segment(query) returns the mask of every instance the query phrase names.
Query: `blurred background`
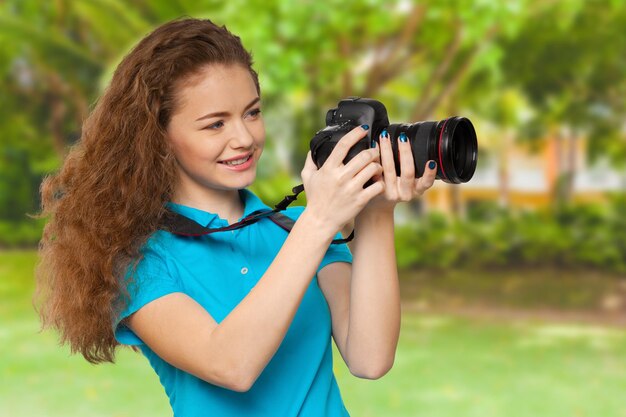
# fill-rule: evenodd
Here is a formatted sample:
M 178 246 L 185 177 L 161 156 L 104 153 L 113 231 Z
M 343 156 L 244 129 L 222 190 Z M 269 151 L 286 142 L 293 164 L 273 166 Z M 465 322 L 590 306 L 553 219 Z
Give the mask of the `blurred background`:
M 479 157 L 475 178 L 463 185 L 450 185 L 439 181 L 418 201 L 397 207 L 396 245 L 403 295 L 403 327 L 395 368 L 379 381 L 363 381 L 351 376 L 337 354 L 334 367 L 348 410 L 355 416 L 626 416 L 626 215 L 626 3 L 620 0 L 404 1 L 294 1 L 260 0 L 240 1 L 0 0 L 0 416 L 171 416 L 167 398 L 146 360 L 127 349 L 120 349 L 116 365 L 91 365 L 59 344 L 53 332 L 38 333 L 39 323 L 31 304 L 34 264 L 43 221 L 30 218 L 39 208 L 38 186 L 45 175 L 55 172 L 80 134 L 81 125 L 108 82 L 115 67 L 131 47 L 160 23 L 182 16 L 209 18 L 239 35 L 253 55 L 260 78 L 268 140 L 254 190 L 271 206 L 297 185 L 311 136 L 324 125 L 326 111 L 350 95 L 376 98 L 386 105 L 391 123 L 410 123 L 462 115 L 472 119 L 478 135 Z

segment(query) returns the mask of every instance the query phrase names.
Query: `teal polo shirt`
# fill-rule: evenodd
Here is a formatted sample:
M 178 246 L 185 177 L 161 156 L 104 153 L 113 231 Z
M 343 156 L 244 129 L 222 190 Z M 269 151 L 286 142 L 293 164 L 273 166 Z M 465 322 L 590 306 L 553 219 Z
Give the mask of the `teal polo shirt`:
M 330 310 L 317 281 L 317 274 L 312 280 L 290 327 L 278 350 L 250 390 L 243 393 L 232 391 L 206 382 L 165 362 L 120 321 L 151 301 L 170 293 L 179 292 L 185 293 L 205 308 L 218 323 L 228 315 L 258 282 L 278 253 L 288 234 L 269 219 L 265 218 L 253 224 L 233 231 L 221 232 L 195 238 L 182 237 L 163 231 L 156 231 L 142 248 L 143 258 L 138 265 L 135 277 L 135 284 L 130 286 L 128 305 L 113 324 L 116 339 L 123 344 L 138 346 L 157 374 L 169 399 L 175 417 L 202 417 L 284 416 L 321 417 L 348 416 L 333 373 Z M 228 222 L 216 214 L 169 202 L 167 207 L 205 226 L 213 228 L 227 226 Z M 352 256 L 346 244 L 331 244 L 319 266 L 317 272 L 331 262 L 352 262 Z M 270 208 L 249 190 L 243 189 L 238 191 L 244 205 L 244 217 L 257 210 Z M 305 207 L 289 207 L 283 213 L 296 221 Z

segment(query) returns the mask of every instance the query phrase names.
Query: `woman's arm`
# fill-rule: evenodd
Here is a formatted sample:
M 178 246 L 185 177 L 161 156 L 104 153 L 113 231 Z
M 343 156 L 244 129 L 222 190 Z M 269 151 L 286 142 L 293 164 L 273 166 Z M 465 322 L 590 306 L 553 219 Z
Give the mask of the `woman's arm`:
M 258 283 L 233 311 L 219 324 L 197 303 L 185 294 L 175 293 L 164 296 L 146 305 L 130 317 L 128 325 L 155 353 L 169 363 L 206 381 L 236 391 L 247 391 L 252 385 L 275 353 L 284 337 L 311 280 L 328 247 L 333 236 L 305 210 L 299 218 L 275 259 Z
M 129 318 L 128 325 L 154 352 L 170 364 L 210 382 L 233 390 L 244 391 L 249 389 L 275 353 L 283 339 L 306 291 L 331 241 L 342 225 L 359 213 L 368 202 L 384 189 L 381 183 L 363 189 L 363 184 L 375 174 L 382 172 L 382 167 L 373 161 L 377 158 L 377 152 L 365 151 L 345 165 L 342 163 L 349 149 L 366 134 L 366 130 L 358 127 L 346 135 L 336 146 L 322 168 L 317 170 L 309 152 L 302 176 L 307 193 L 308 205 L 297 221 L 278 254 L 257 284 L 219 325 L 195 300 L 181 293 L 172 293 L 148 303 Z
M 399 141 L 401 176 L 397 178 L 389 137 L 380 135 L 380 153 L 385 176 L 377 181 L 384 181 L 385 191 L 367 204 L 354 221 L 355 238 L 351 247 L 353 254 L 353 265 L 342 263 L 330 264 L 318 273 L 318 281 L 331 309 L 334 339 L 346 363 L 353 374 L 365 378 L 378 378 L 385 374 L 392 366 L 399 336 L 400 324 L 400 296 L 394 242 L 394 223 L 393 214 L 396 204 L 401 201 L 408 201 L 423 194 L 434 182 L 436 170 L 429 161 L 421 178 L 415 179 L 413 159 L 409 143 Z
M 352 374 L 361 378 L 374 379 L 379 378 L 388 372 L 393 363 L 400 330 L 400 296 L 394 244 L 394 227 L 393 210 L 362 212 L 355 221 L 355 238 L 352 246 L 353 264 L 339 263 L 330 264 L 318 273 L 318 281 L 331 309 L 333 324 L 333 336 L 340 352 Z

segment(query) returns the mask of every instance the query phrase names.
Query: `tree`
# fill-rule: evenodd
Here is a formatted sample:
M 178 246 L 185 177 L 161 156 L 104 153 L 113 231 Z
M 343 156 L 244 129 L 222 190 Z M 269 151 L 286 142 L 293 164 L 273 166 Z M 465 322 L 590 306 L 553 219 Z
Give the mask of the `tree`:
M 589 139 L 590 156 L 594 159 L 601 155 L 608 155 L 615 165 L 624 167 L 626 160 L 626 144 L 624 140 L 623 121 L 626 114 L 626 106 L 623 98 L 626 92 L 626 81 L 623 75 L 626 71 L 626 34 L 623 29 L 626 24 L 626 7 L 622 2 L 573 1 L 567 2 L 548 3 L 540 9 L 542 19 L 529 19 L 519 35 L 503 44 L 507 55 L 503 62 L 503 70 L 508 82 L 523 90 L 537 111 L 529 132 L 552 131 L 560 145 L 561 152 L 568 152 L 562 159 L 568 162 L 561 175 L 555 198 L 561 203 L 570 199 L 575 173 L 576 147 L 574 142 L 585 136 Z
M 385 102 L 392 122 L 407 122 L 444 117 L 478 107 L 487 97 L 499 94 L 499 88 L 509 82 L 530 97 L 531 104 L 546 109 L 555 90 L 564 91 L 558 74 L 564 69 L 561 60 L 547 67 L 550 91 L 545 94 L 542 80 L 531 72 L 534 64 L 540 64 L 535 53 L 554 54 L 554 49 L 543 49 L 546 40 L 532 32 L 571 8 L 569 23 L 550 34 L 550 46 L 565 41 L 577 15 L 585 18 L 580 37 L 586 41 L 587 55 L 577 58 L 580 65 L 590 55 L 595 68 L 607 67 L 611 70 L 609 78 L 585 76 L 594 83 L 576 103 L 597 102 L 602 106 L 580 106 L 607 115 L 604 123 L 596 123 L 599 132 L 623 115 L 622 89 L 615 89 L 608 80 L 621 73 L 623 62 L 610 49 L 618 50 L 624 19 L 623 7 L 618 4 L 597 12 L 577 1 L 544 4 L 534 0 L 520 0 L 509 2 L 475 2 L 472 8 L 457 0 L 414 2 L 377 0 L 354 2 L 331 0 L 323 2 L 295 2 L 258 0 L 222 2 L 218 1 L 176 2 L 142 0 L 129 4 L 120 0 L 61 0 L 50 4 L 31 0 L 7 0 L 0 5 L 0 88 L 9 94 L 2 97 L 4 113 L 0 120 L 0 130 L 16 137 L 4 146 L 14 148 L 21 138 L 31 138 L 23 143 L 30 170 L 40 176 L 56 168 L 68 147 L 79 137 L 81 124 L 124 53 L 157 24 L 184 15 L 209 18 L 238 34 L 253 53 L 260 76 L 269 138 L 266 155 L 271 161 L 260 174 L 261 178 L 298 177 L 312 135 L 323 126 L 325 113 L 341 98 L 350 95 L 369 96 Z M 594 55 L 593 45 L 616 31 L 621 33 Z M 593 16 L 599 17 L 606 28 L 594 35 Z M 565 71 L 578 88 L 587 84 Z M 487 119 L 493 116 L 488 109 L 481 114 Z M 519 55 L 524 65 L 512 59 Z M 593 95 L 596 87 L 605 93 Z M 36 187 L 31 188 L 31 195 L 37 195 Z

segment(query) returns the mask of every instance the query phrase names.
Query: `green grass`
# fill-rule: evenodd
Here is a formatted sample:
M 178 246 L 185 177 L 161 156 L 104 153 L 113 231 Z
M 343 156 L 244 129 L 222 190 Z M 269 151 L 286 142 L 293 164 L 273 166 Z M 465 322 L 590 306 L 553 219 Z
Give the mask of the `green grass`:
M 523 309 L 553 309 L 563 311 L 602 311 L 602 300 L 608 295 L 621 293 L 625 282 L 625 276 L 596 270 L 547 268 L 519 268 L 484 270 L 469 270 L 465 269 L 439 270 L 401 271 L 400 275 L 403 286 L 403 299 L 431 306 L 441 306 L 445 305 L 459 307 L 477 305 Z
M 626 333 L 622 331 L 585 326 L 538 323 L 499 324 L 466 320 L 442 316 L 422 316 L 404 316 L 401 341 L 395 365 L 391 372 L 380 381 L 362 381 L 351 379 L 344 369 L 337 375 L 347 404 L 355 416 L 460 416 L 467 417 L 508 416 L 594 416 L 603 417 L 626 416 L 626 403 L 622 394 L 626 388 Z
M 571 416 L 626 417 L 626 331 L 614 328 L 526 321 L 509 322 L 472 320 L 449 316 L 421 315 L 413 313 L 404 315 L 401 340 L 394 368 L 388 375 L 377 381 L 360 380 L 350 375 L 336 353 L 336 374 L 347 408 L 354 417 L 383 416 L 472 417 Z M 144 357 L 126 349 L 120 349 L 116 365 L 90 365 L 79 356 L 70 356 L 68 347 L 59 347 L 52 332 L 38 333 L 39 326 L 30 302 L 33 285 L 32 272 L 35 256 L 33 252 L 0 252 L 0 416 L 22 417 L 169 416 L 171 412 L 165 394 Z

